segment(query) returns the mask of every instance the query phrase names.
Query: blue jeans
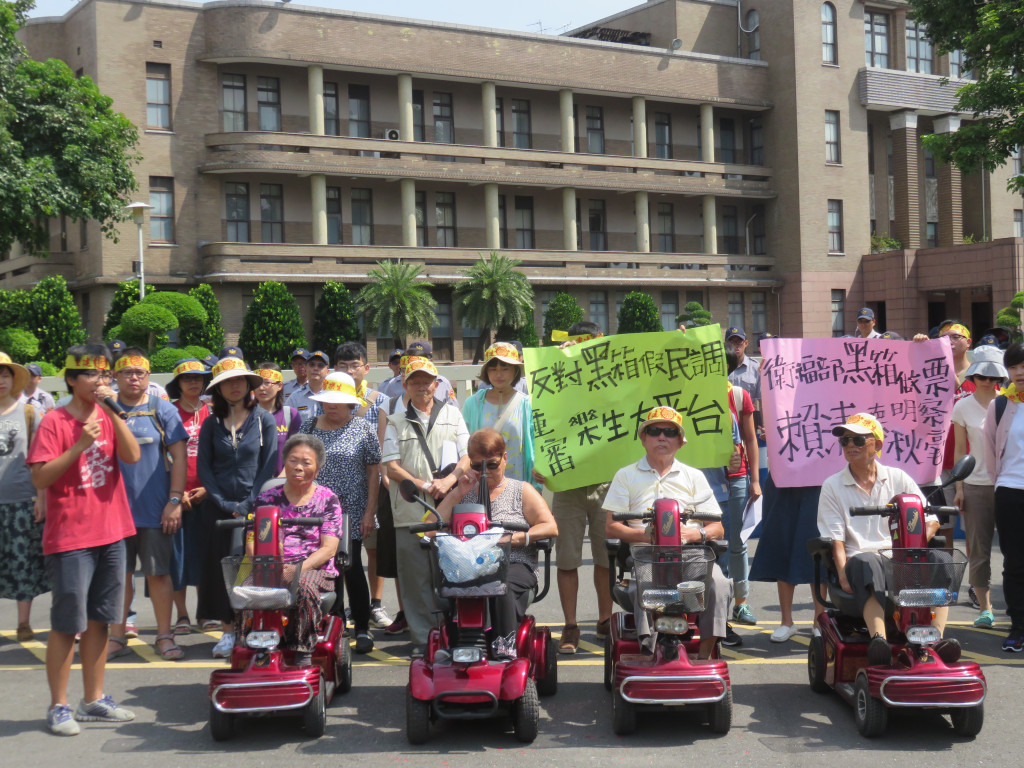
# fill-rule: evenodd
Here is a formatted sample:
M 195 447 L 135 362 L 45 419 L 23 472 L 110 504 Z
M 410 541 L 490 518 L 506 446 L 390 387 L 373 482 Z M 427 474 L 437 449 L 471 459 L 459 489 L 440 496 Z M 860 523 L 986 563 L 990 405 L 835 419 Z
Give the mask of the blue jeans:
M 722 521 L 729 547 L 728 552 L 720 557 L 718 562 L 723 572 L 732 578 L 734 599 L 746 599 L 749 592 L 749 564 L 747 554 L 747 544 L 741 537 L 743 514 L 749 495 L 749 476 L 728 478 L 730 494 L 727 507 L 723 505 L 723 517 Z

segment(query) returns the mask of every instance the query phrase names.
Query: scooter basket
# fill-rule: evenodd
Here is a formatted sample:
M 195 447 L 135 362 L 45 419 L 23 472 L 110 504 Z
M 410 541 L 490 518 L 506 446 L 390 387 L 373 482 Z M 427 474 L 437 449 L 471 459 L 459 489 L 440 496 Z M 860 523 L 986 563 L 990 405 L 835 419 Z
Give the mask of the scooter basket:
M 295 605 L 301 570 L 301 561 L 292 561 L 273 556 L 250 556 L 236 555 L 223 558 L 221 562 L 224 579 L 231 607 L 235 610 L 281 610 Z
M 675 615 L 700 612 L 706 609 L 706 598 L 710 593 L 713 564 L 716 558 L 709 546 L 689 545 L 682 547 L 634 544 L 631 548 L 633 560 L 633 574 L 640 603 L 644 609 Z
M 435 556 L 432 560 L 439 596 L 447 598 L 462 597 L 489 597 L 503 595 L 507 592 L 507 575 L 510 546 L 506 530 L 492 529 L 465 539 L 452 534 L 437 534 L 434 538 L 434 549 Z
M 926 548 L 880 549 L 890 600 L 896 605 L 906 607 L 936 607 L 954 604 L 968 563 L 968 557 L 958 550 L 948 551 Z

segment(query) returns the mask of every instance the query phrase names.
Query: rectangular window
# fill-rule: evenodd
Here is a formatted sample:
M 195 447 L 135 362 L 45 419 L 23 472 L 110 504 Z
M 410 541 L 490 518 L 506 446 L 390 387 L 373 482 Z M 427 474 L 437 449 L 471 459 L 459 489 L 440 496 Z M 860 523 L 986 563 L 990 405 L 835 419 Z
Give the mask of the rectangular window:
M 888 68 L 889 37 L 889 16 L 883 13 L 865 11 L 864 16 L 866 66 L 871 67 Z
M 339 115 L 339 101 L 338 84 L 325 82 L 323 95 L 324 101 L 324 127 L 325 135 L 337 136 L 340 135 Z
M 752 246 L 752 253 L 755 255 L 764 255 L 767 253 L 766 240 L 766 228 L 765 207 L 762 205 L 757 205 L 752 207 L 753 221 L 751 222 Z
M 586 114 L 587 152 L 594 154 L 604 154 L 605 150 L 603 115 L 603 108 L 594 106 L 586 106 Z
M 673 159 L 671 113 L 659 112 L 655 112 L 655 157 L 662 159 Z
M 250 242 L 250 224 L 249 183 L 227 182 L 224 187 L 225 191 L 225 212 L 227 224 L 227 242 Z
M 738 230 L 738 211 L 736 206 L 722 206 L 722 249 L 719 253 L 736 254 L 740 253 Z
M 528 149 L 532 148 L 530 102 L 522 99 L 511 99 L 513 148 Z
M 607 228 L 605 200 L 590 200 L 588 212 L 589 246 L 590 251 L 604 251 L 608 250 L 607 241 Z
M 937 178 L 935 156 L 929 150 L 925 149 L 924 151 L 924 155 L 925 177 L 932 179 Z
M 446 193 L 440 192 L 435 194 L 436 242 L 437 247 L 456 247 L 457 243 L 455 197 L 453 193 Z
M 750 121 L 750 163 L 753 165 L 764 165 L 764 139 L 763 124 L 760 118 L 755 118 Z
M 515 196 L 515 240 L 517 249 L 535 249 L 534 230 L 534 209 L 533 198 L 529 196 Z
M 503 107 L 503 98 L 497 96 L 495 109 L 496 117 L 497 139 L 497 143 L 500 148 L 505 146 L 504 112 Z
M 450 339 L 452 335 L 452 303 L 450 299 L 444 296 L 435 296 L 437 303 L 435 310 L 435 315 L 436 319 L 431 331 L 431 336 L 435 343 L 440 339 Z
M 223 129 L 226 132 L 243 131 L 247 130 L 246 81 L 245 75 L 225 74 L 222 78 L 222 95 Z
M 506 199 L 504 195 L 499 195 L 499 247 L 502 249 L 508 249 L 508 238 L 507 216 L 506 203 Z
M 374 240 L 373 233 L 373 218 L 372 191 L 368 189 L 351 189 L 352 245 L 373 245 Z
M 938 222 L 926 222 L 926 247 L 933 248 L 938 247 Z
M 426 244 L 426 227 L 425 223 L 426 213 L 426 193 L 418 190 L 415 194 L 415 209 L 417 240 L 417 245 L 423 248 Z
M 836 11 L 834 6 L 829 1 L 822 4 L 821 12 L 822 34 L 822 62 L 829 64 L 838 64 L 836 44 Z
M 342 221 L 341 198 L 341 187 L 327 187 L 326 192 L 326 204 L 328 235 L 328 244 L 338 244 L 342 243 Z
M 719 161 L 723 163 L 736 163 L 736 147 L 735 124 L 734 120 L 730 118 L 722 118 L 720 121 L 720 154 Z
M 677 329 L 677 323 L 676 318 L 679 314 L 678 299 L 678 292 L 674 291 L 663 291 L 661 305 L 661 322 L 664 331 L 673 331 Z
M 658 250 L 663 253 L 671 253 L 675 252 L 674 207 L 672 203 L 658 203 L 657 214 Z
M 843 253 L 843 214 L 842 201 L 836 200 L 828 200 L 827 208 L 828 212 L 828 251 L 831 253 Z
M 1020 209 L 1016 209 L 1013 213 L 1014 237 L 1020 238 L 1024 236 L 1024 210 Z
M 80 223 L 80 249 L 86 249 L 88 245 L 88 220 L 83 219 Z
M 1011 153 L 1012 167 L 1012 172 L 1014 176 L 1018 176 L 1022 175 L 1022 160 L 1024 160 L 1024 155 L 1022 155 L 1022 146 L 1016 145 Z
M 433 102 L 434 138 L 435 143 L 454 143 L 453 103 L 452 105 L 452 93 L 435 93 Z
M 767 294 L 763 291 L 753 291 L 751 294 L 751 329 L 754 334 L 759 334 L 767 330 Z
M 841 289 L 831 289 L 832 338 L 838 338 L 845 335 L 845 323 L 844 319 L 845 307 L 845 291 Z
M 413 140 L 419 142 L 425 141 L 424 94 L 422 90 L 413 90 Z M 401 138 L 406 141 L 406 136 Z
M 744 317 L 745 313 L 744 308 L 744 293 L 737 291 L 728 291 L 728 307 L 729 325 L 742 328 L 745 324 Z
M 257 93 L 258 101 L 258 117 L 259 131 L 281 131 L 281 118 L 280 85 L 279 79 L 274 77 L 258 77 Z
M 868 169 L 869 175 L 873 175 L 875 172 L 874 160 L 875 162 L 874 141 L 874 136 L 873 125 L 869 122 L 867 126 L 867 139 L 868 161 Z
M 906 43 L 907 71 L 925 74 L 933 74 L 933 60 L 934 54 L 932 45 L 926 36 L 926 26 L 911 19 L 907 19 L 906 26 Z
M 840 127 L 840 115 L 839 111 L 831 110 L 825 110 L 825 117 L 826 163 L 837 164 L 841 162 Z
M 150 203 L 153 207 L 150 212 L 150 242 L 174 243 L 174 179 L 167 177 L 149 177 Z
M 590 321 L 599 324 L 602 328 L 606 328 L 608 324 L 608 300 L 606 291 L 590 291 L 589 305 Z
M 348 89 L 349 103 L 349 136 L 354 137 L 369 138 L 371 134 L 370 91 L 369 86 L 354 84 L 350 84 Z
M 166 64 L 146 62 L 147 123 L 147 129 L 171 130 L 171 122 L 170 65 Z
M 260 184 L 261 239 L 262 243 L 284 243 L 283 230 L 284 222 L 283 199 L 283 187 L 279 184 Z
M 965 54 L 960 50 L 954 50 L 949 52 L 949 77 L 955 79 L 973 79 L 973 72 L 965 68 Z

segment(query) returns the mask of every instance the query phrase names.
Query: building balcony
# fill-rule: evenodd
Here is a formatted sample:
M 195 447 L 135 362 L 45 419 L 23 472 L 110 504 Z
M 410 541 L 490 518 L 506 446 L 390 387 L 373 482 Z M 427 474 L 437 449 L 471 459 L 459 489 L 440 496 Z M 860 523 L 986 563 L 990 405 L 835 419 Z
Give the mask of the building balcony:
M 0 286 L 6 289 L 29 289 L 46 277 L 60 275 L 71 280 L 75 264 L 75 255 L 70 252 L 52 252 L 47 256 L 36 256 L 29 254 L 22 254 L 0 261 Z
M 923 115 L 938 115 L 956 112 L 956 90 L 970 82 L 966 80 L 950 80 L 944 83 L 944 76 L 922 74 L 891 69 L 861 68 L 858 74 L 858 88 L 861 104 L 869 109 L 885 111 L 913 110 Z
M 350 178 L 405 179 L 428 182 L 453 182 L 473 185 L 494 184 L 625 192 L 643 191 L 694 196 L 713 195 L 725 197 L 774 198 L 771 168 L 763 166 L 547 151 L 315 135 L 298 133 L 235 132 L 206 135 L 207 154 L 199 171 L 209 174 L 269 174 L 346 176 Z
M 244 243 L 204 243 L 199 250 L 199 281 L 224 283 L 275 280 L 318 283 L 330 280 L 352 284 L 368 283 L 368 272 L 380 261 L 397 261 L 421 265 L 424 277 L 437 284 L 449 284 L 462 280 L 460 272 L 478 261 L 488 249 L 460 248 Z M 757 256 L 591 251 L 525 250 L 501 250 L 502 254 L 522 261 L 520 269 L 534 285 L 552 285 L 613 284 L 632 287 L 711 286 L 766 287 L 781 284 L 773 270 L 774 258 L 767 256 Z

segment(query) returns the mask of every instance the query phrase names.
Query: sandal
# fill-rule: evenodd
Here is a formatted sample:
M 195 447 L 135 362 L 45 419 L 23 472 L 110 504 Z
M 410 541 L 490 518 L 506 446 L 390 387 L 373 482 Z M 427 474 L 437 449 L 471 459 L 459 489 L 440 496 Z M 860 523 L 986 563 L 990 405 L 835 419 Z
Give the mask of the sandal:
M 210 619 L 200 620 L 200 629 L 204 632 L 220 630 L 222 622 Z
M 179 617 L 174 627 L 173 632 L 174 636 L 181 636 L 190 634 L 192 631 L 190 619 L 187 615 Z
M 184 657 L 184 651 L 174 642 L 174 634 L 169 633 L 157 635 L 153 645 L 155 652 L 164 660 L 174 661 L 179 660 Z M 162 641 L 169 641 L 171 645 L 161 650 L 159 646 Z
M 127 638 L 111 635 L 108 638 L 108 644 L 107 661 L 128 655 L 131 651 L 128 647 L 128 643 Z M 112 649 L 109 647 L 109 643 L 113 643 L 116 647 Z

